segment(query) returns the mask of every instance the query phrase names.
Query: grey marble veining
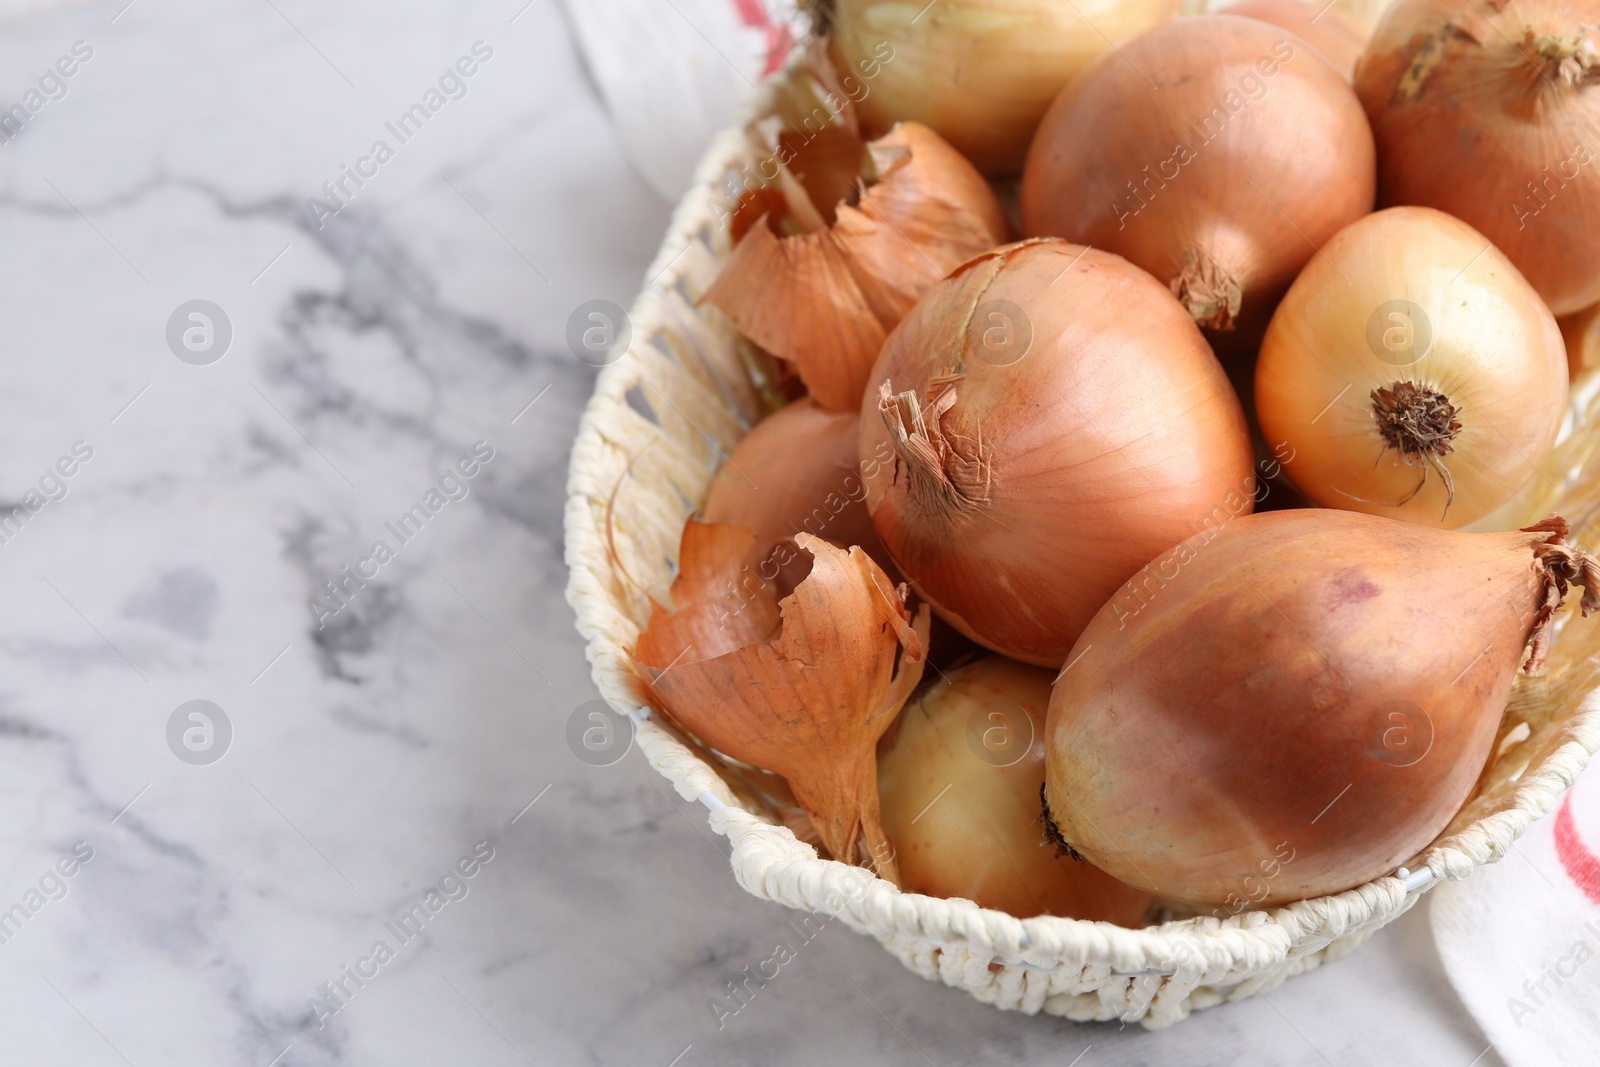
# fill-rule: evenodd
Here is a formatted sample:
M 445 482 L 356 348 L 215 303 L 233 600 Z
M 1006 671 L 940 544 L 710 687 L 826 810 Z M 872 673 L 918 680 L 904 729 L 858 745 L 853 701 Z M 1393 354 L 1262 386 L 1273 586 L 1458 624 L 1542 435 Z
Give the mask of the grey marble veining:
M 595 696 L 564 599 L 560 519 L 568 445 L 594 374 L 565 348 L 566 317 L 586 299 L 632 300 L 670 211 L 630 171 L 552 1 L 458 4 L 115 0 L 11 16 L 0 35 L 0 107 L 13 103 L 80 40 L 94 52 L 0 152 L 0 514 L 42 499 L 0 548 L 0 908 L 23 907 L 0 946 L 0 1063 L 109 1065 L 712 1064 L 1171 1064 L 1411 1062 L 1465 1067 L 1485 1046 L 1443 981 L 1420 910 L 1325 971 L 1158 1034 L 1003 1014 L 910 975 L 872 943 L 833 925 L 802 941 L 785 912 L 739 891 L 701 811 L 678 801 L 635 753 L 606 768 L 581 763 L 564 742 L 568 715 Z M 305 204 L 358 159 L 479 40 L 494 54 L 331 218 Z M 233 330 L 227 354 L 205 366 L 179 360 L 165 337 L 173 310 L 198 298 L 222 308 Z M 221 760 L 187 763 L 168 742 L 174 709 L 198 699 L 220 707 L 233 733 Z M 783 939 L 796 955 L 748 1006 L 718 1026 L 708 1001 Z M 389 529 L 434 491 L 442 503 L 405 539 Z M 453 476 L 481 441 L 493 457 Z M 53 476 L 80 441 L 92 456 Z

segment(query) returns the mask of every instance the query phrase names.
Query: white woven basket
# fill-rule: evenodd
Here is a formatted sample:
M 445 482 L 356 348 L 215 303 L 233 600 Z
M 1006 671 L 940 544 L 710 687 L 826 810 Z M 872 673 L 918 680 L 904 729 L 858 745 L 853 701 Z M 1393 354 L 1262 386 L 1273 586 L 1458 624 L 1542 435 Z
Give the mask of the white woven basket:
M 730 839 L 733 874 L 746 891 L 793 908 L 830 915 L 875 938 L 913 970 L 1002 1008 L 1092 1021 L 1119 1018 L 1159 1029 L 1194 1010 L 1249 996 L 1344 954 L 1405 911 L 1438 879 L 1461 878 L 1504 855 L 1530 822 L 1549 812 L 1600 744 L 1600 696 L 1548 678 L 1519 681 L 1502 727 L 1501 743 L 1471 802 L 1437 840 L 1405 869 L 1343 893 L 1230 917 L 1175 920 L 1138 930 L 1048 916 L 1020 919 L 961 900 L 909 894 L 859 868 L 823 859 L 755 802 L 744 801 L 714 764 L 653 716 L 629 655 L 649 614 L 649 597 L 665 602 L 684 521 L 697 509 L 724 455 L 771 407 L 760 380 L 761 359 L 714 308 L 695 306 L 730 252 L 728 233 L 714 222 L 726 174 L 764 154 L 745 124 L 718 135 L 679 207 L 630 316 L 633 337 L 625 353 L 601 372 L 574 445 L 565 518 L 568 594 L 600 694 L 637 723 L 637 746 L 682 797 L 708 807 L 710 828 Z M 772 111 L 780 76 L 763 85 L 749 113 L 751 121 Z

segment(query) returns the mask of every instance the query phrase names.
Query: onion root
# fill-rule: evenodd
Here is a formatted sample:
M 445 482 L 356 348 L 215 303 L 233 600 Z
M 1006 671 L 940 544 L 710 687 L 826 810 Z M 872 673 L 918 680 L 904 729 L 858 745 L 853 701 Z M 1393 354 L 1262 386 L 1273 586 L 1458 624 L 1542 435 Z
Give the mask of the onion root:
M 1417 485 L 1402 499 L 1392 504 L 1370 500 L 1339 490 L 1342 495 L 1363 503 L 1400 507 L 1413 500 L 1426 483 L 1429 470 L 1436 472 L 1445 486 L 1447 495 L 1441 518 L 1447 516 L 1455 495 L 1454 480 L 1442 458 L 1454 451 L 1451 442 L 1461 431 L 1458 410 L 1445 395 L 1436 390 L 1407 381 L 1396 381 L 1388 387 L 1373 390 L 1370 395 L 1377 429 L 1384 443 L 1374 468 L 1389 448 L 1399 452 L 1405 466 L 1420 466 L 1421 473 Z
M 1053 847 L 1059 857 L 1069 858 L 1082 862 L 1084 858 L 1064 836 L 1052 815 L 1047 797 L 1048 783 L 1042 783 L 1039 791 L 1041 813 L 1038 821 L 1042 824 L 1044 842 Z

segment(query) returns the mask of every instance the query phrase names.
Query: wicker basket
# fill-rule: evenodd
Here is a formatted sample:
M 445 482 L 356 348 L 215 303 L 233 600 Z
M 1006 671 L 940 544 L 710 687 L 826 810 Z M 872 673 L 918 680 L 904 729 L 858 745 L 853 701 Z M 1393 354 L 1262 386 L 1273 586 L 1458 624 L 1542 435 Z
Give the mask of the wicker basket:
M 727 231 L 713 222 L 727 174 L 763 153 L 748 123 L 717 136 L 674 218 L 631 314 L 631 344 L 600 376 L 574 445 L 565 518 L 569 593 L 599 691 L 614 708 L 634 718 L 638 747 L 684 798 L 708 807 L 710 827 L 731 840 L 734 877 L 751 893 L 796 909 L 828 914 L 877 939 L 912 970 L 1002 1008 L 1086 1020 L 1125 1019 L 1155 1029 L 1185 1018 L 1191 1010 L 1243 998 L 1344 954 L 1411 907 L 1427 887 L 1500 858 L 1533 820 L 1549 812 L 1600 743 L 1599 641 L 1588 630 L 1562 628 L 1546 672 L 1515 687 L 1497 748 L 1470 802 L 1440 837 L 1406 867 L 1347 892 L 1237 916 L 1176 919 L 1137 930 L 1048 916 L 1020 919 L 958 900 L 902 892 L 860 868 L 822 859 L 742 786 L 740 776 L 650 714 L 646 692 L 628 657 L 649 614 L 649 596 L 664 601 L 684 521 L 697 509 L 724 455 L 773 405 L 761 358 L 717 311 L 695 305 L 730 252 Z M 1557 505 L 1593 547 L 1600 500 L 1596 392 L 1579 379 L 1567 435 L 1519 507 L 1535 517 Z M 748 112 L 751 122 L 773 110 L 785 73 L 764 84 Z

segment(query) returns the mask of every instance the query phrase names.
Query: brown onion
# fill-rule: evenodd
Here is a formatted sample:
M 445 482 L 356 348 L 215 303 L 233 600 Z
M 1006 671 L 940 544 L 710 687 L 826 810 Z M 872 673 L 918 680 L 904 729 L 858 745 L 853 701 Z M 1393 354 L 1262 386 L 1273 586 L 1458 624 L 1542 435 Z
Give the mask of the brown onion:
M 808 532 L 844 549 L 859 544 L 883 566 L 889 561 L 873 529 L 858 466 L 858 414 L 822 410 L 809 396 L 781 408 L 756 425 L 736 446 L 711 484 L 703 510 L 705 522 L 745 526 L 756 533 L 748 569 L 741 583 L 777 581 L 781 591 L 791 590 L 810 570 L 810 562 L 793 544 L 794 535 Z
M 1149 894 L 1115 880 L 1089 864 L 1063 857 L 1043 844 L 1039 798 L 1044 779 L 1044 736 L 1052 673 L 992 655 L 960 667 L 910 701 L 879 748 L 878 781 L 883 829 L 894 851 L 902 890 L 935 896 L 961 898 L 1023 918 L 1046 914 L 1135 926 L 1151 902 Z
M 1045 116 L 1030 150 L 1021 188 L 1021 221 L 1026 235 L 1053 235 L 1120 254 L 1169 285 L 1199 324 L 1231 331 L 1242 314 L 1264 317 L 1272 302 L 1321 243 L 1374 206 L 1373 142 L 1359 103 L 1346 83 L 1298 37 L 1255 20 L 1217 15 L 1176 19 L 1143 35 L 1102 59 L 1066 88 Z
M 1152 556 L 1187 536 L 1214 507 L 1247 512 L 1254 489 L 1249 440 L 1238 402 L 1197 327 L 1160 283 L 1116 255 L 1048 239 L 1022 242 L 976 257 L 929 291 L 886 342 L 862 408 L 860 454 L 873 526 L 903 574 L 944 619 L 985 646 L 1039 666 L 1059 666 L 1082 627 L 1117 586 Z M 876 460 L 885 441 L 894 450 L 892 462 Z
M 936 5 L 898 0 L 819 0 L 835 63 L 842 70 L 858 76 L 864 95 L 858 106 L 867 129 L 880 133 L 899 120 L 918 120 L 936 130 L 986 173 L 1011 175 L 1020 169 L 1033 131 L 1056 93 L 1096 57 L 1127 38 L 1178 13 L 1177 0 L 943 0 Z
M 808 137 L 790 131 L 780 137 L 774 165 L 779 181 L 745 196 L 731 220 L 737 245 L 703 299 L 725 312 L 745 335 L 766 350 L 791 362 L 820 406 L 837 411 L 856 411 L 882 340 L 924 291 L 956 265 L 1006 239 L 1006 222 L 991 189 L 974 167 L 929 128 L 906 122 L 866 146 L 850 130 L 835 126 Z
M 1222 9 L 1218 13 L 1253 18 L 1289 31 L 1306 41 L 1349 82 L 1354 70 L 1370 32 L 1353 18 L 1327 4 L 1315 3 L 1310 0 L 1241 0 Z
M 1595 0 L 1511 0 L 1501 3 L 1463 4 L 1455 0 L 1398 0 L 1376 29 L 1356 72 L 1355 86 L 1370 119 L 1379 149 L 1379 190 L 1381 203 L 1427 205 L 1457 216 L 1480 231 L 1517 266 L 1558 316 L 1575 312 L 1600 299 L 1600 171 L 1600 51 L 1595 45 L 1600 3 Z
M 1350 512 L 1307 510 L 1254 514 L 1195 537 L 1155 560 L 1107 604 L 1084 633 L 1053 691 L 1047 730 L 1048 808 L 1065 840 L 1102 870 L 1166 899 L 1233 911 L 1341 891 L 1392 871 L 1426 846 L 1461 808 L 1486 761 L 1519 663 L 1536 671 L 1547 650 L 1552 618 L 1570 583 L 1582 584 L 1585 615 L 1600 606 L 1600 563 L 1563 542 L 1566 524 L 1557 518 L 1511 534 L 1446 532 Z

